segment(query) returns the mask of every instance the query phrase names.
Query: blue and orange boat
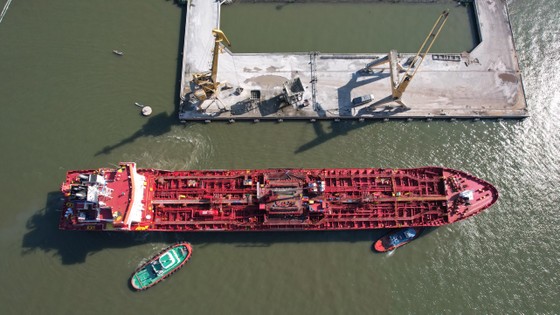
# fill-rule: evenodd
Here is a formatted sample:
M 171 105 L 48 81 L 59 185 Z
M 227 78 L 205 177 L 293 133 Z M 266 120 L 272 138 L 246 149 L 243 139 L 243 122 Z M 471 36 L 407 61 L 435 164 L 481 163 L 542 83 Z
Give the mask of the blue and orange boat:
M 390 233 L 389 233 L 376 241 L 373 246 L 373 249 L 378 252 L 384 252 L 391 251 L 408 243 L 420 236 L 422 232 L 422 228 L 409 227 L 407 228 L 399 229 Z

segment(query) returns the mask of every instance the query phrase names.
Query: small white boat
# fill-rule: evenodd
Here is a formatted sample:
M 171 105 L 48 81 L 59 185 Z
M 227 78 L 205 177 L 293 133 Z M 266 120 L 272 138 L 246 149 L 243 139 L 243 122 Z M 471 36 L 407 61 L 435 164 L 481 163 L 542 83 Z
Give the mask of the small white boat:
M 117 55 L 119 56 L 123 56 L 124 54 L 124 52 L 117 50 L 113 50 L 112 52 Z

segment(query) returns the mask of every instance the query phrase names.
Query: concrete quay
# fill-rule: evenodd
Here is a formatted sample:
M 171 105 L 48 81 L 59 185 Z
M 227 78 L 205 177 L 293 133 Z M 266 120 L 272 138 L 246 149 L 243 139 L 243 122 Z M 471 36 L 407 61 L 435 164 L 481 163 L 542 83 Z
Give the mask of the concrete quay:
M 389 63 L 374 67 L 369 71 L 363 71 L 364 67 L 374 61 L 387 56 L 388 52 L 376 54 L 326 54 L 317 52 L 297 53 L 233 53 L 225 47 L 219 57 L 217 81 L 225 84 L 213 98 L 200 102 L 192 94 L 195 88 L 192 79 L 193 74 L 208 71 L 211 67 L 214 42 L 212 29 L 219 28 L 221 2 L 212 0 L 190 0 L 187 5 L 179 116 L 180 121 L 204 121 L 223 120 L 231 122 L 238 120 L 250 120 L 255 121 L 301 119 L 314 121 L 320 119 L 338 120 L 343 119 L 410 119 L 520 119 L 528 116 L 526 101 L 509 19 L 506 3 L 500 0 L 474 1 L 475 10 L 481 42 L 472 51 L 455 54 L 429 53 L 402 97 L 405 108 L 392 101 Z M 287 102 L 286 87 L 295 80 L 301 82 L 302 91 L 297 103 Z M 372 94 L 375 99 L 369 103 L 353 105 L 352 100 L 357 97 Z M 399 53 L 398 58 L 402 65 L 416 53 Z

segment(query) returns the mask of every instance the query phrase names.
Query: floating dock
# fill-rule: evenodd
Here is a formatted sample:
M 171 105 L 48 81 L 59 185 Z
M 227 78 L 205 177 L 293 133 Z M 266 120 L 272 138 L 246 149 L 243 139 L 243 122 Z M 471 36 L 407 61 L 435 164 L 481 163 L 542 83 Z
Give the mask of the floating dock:
M 179 118 L 182 122 L 223 120 L 231 122 L 238 120 L 248 120 L 256 122 L 263 120 L 306 120 L 313 121 L 321 119 L 337 120 L 346 119 L 364 120 L 369 119 L 387 120 L 392 119 L 521 119 L 528 116 L 527 105 L 507 8 L 505 1 L 472 1 L 481 42 L 469 52 L 454 54 L 428 53 L 398 104 L 391 98 L 391 63 L 375 64 L 380 60 L 387 58 L 389 52 L 374 54 L 338 54 L 313 52 L 301 53 L 233 53 L 224 46 L 219 56 L 216 81 L 223 83 L 212 97 L 202 101 L 193 94 L 197 88 L 193 81 L 193 74 L 208 72 L 212 64 L 215 39 L 212 30 L 219 29 L 221 6 L 223 2 L 211 0 L 191 0 L 187 2 L 180 99 Z M 416 53 L 398 53 L 393 57 L 399 64 L 406 64 Z M 356 97 L 373 95 L 375 100 L 365 103 L 355 102 Z

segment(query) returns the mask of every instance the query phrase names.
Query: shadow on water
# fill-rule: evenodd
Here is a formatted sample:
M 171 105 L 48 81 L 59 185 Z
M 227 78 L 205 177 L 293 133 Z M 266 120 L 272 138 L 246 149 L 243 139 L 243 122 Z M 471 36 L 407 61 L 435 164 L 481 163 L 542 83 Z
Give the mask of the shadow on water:
M 393 98 L 390 95 L 377 101 L 370 105 L 360 109 L 355 116 L 352 116 L 351 91 L 356 87 L 376 81 L 387 77 L 388 75 L 380 72 L 371 74 L 354 74 L 349 82 L 338 89 L 339 111 L 341 117 L 346 116 L 357 118 L 363 116 L 377 118 L 387 118 L 407 110 L 406 108 L 398 106 L 387 106 L 382 110 L 376 109 L 382 105 L 393 102 Z M 357 120 L 351 120 L 347 121 L 331 121 L 330 126 L 330 132 L 325 132 L 324 123 L 318 122 L 312 124 L 317 137 L 311 141 L 300 146 L 294 153 L 301 153 L 324 143 L 334 138 L 348 134 L 351 131 L 371 124 L 372 122 L 365 122 Z M 366 80 L 358 81 L 358 77 L 369 76 Z
M 330 132 L 325 131 L 325 122 L 316 122 L 312 124 L 316 135 L 316 138 L 304 144 L 294 151 L 297 153 L 301 153 L 320 145 L 339 136 L 347 135 L 350 131 L 367 126 L 376 122 L 370 120 L 366 121 L 354 120 L 349 120 L 345 121 L 330 121 Z M 376 110 L 374 107 L 388 100 L 392 100 L 391 95 L 371 105 L 359 110 L 357 117 L 364 115 L 378 119 L 384 119 L 407 110 L 409 110 L 403 107 L 387 106 L 382 110 Z
M 297 1 L 295 0 L 286 0 L 281 3 L 276 5 L 275 8 L 275 9 L 279 11 L 283 9 L 283 8 L 295 3 Z M 279 0 L 278 2 L 280 2 Z
M 469 21 L 470 29 L 472 37 L 472 48 L 467 51 L 472 52 L 482 41 L 479 24 L 477 17 L 477 14 L 474 7 L 473 3 L 466 1 L 458 1 L 458 6 L 461 5 L 467 7 L 467 13 Z
M 181 82 L 183 71 L 183 54 L 185 31 L 187 11 L 187 5 L 181 5 L 181 16 L 180 29 L 178 43 L 179 43 L 178 47 L 177 56 L 178 56 L 177 61 L 176 73 L 175 86 L 175 107 L 174 117 L 178 117 L 179 109 L 181 104 L 180 98 L 181 92 Z
M 27 232 L 24 236 L 22 242 L 22 255 L 28 254 L 40 249 L 46 253 L 52 253 L 61 258 L 62 264 L 67 265 L 81 263 L 85 262 L 87 256 L 92 255 L 106 248 L 125 248 L 141 244 L 147 242 L 142 235 L 124 233 L 116 237 L 108 233 L 94 233 L 66 231 L 62 231 L 58 229 L 58 223 L 60 214 L 59 210 L 62 205 L 60 192 L 50 192 L 47 196 L 46 206 L 29 218 L 26 224 Z
M 339 242 L 353 243 L 367 241 L 373 241 L 385 234 L 384 230 L 361 230 L 359 231 L 277 231 L 255 232 L 229 232 L 207 233 L 202 232 L 186 233 L 175 233 L 178 238 L 186 240 L 199 247 L 203 247 L 218 243 L 223 244 L 230 244 L 237 247 L 268 247 L 278 243 L 291 243 L 295 244 L 302 243 L 316 243 Z
M 179 121 L 178 116 L 180 104 L 180 95 L 183 60 L 183 51 L 185 30 L 186 16 L 187 10 L 186 5 L 180 3 L 182 1 L 175 0 L 171 1 L 176 5 L 181 7 L 181 22 L 178 43 L 179 41 L 177 56 L 178 56 L 177 61 L 175 80 L 174 112 L 170 115 L 164 112 L 150 117 L 140 130 L 136 131 L 135 133 L 115 144 L 106 146 L 94 155 L 97 156 L 110 153 L 115 149 L 127 144 L 134 142 L 138 138 L 149 136 L 155 137 L 160 136 L 171 131 L 172 125 L 179 125 Z
M 108 145 L 94 155 L 97 156 L 103 154 L 109 154 L 115 149 L 122 146 L 133 142 L 137 139 L 143 137 L 150 136 L 155 137 L 160 136 L 171 131 L 171 126 L 178 123 L 177 116 L 169 116 L 167 113 L 163 112 L 151 117 L 150 117 L 146 123 L 142 127 L 142 128 L 130 136 L 113 145 Z
M 343 242 L 347 243 L 368 242 L 368 246 L 362 249 L 367 250 L 375 240 L 386 234 L 389 230 L 329 231 L 247 232 L 187 232 L 181 233 L 159 232 L 97 232 L 75 231 L 62 231 L 58 229 L 58 225 L 62 204 L 60 192 L 50 192 L 47 196 L 46 206 L 28 219 L 26 226 L 28 231 L 24 236 L 22 242 L 22 256 L 38 250 L 60 257 L 62 264 L 67 265 L 84 263 L 88 257 L 105 249 L 126 248 L 149 243 L 164 243 L 169 244 L 180 241 L 187 241 L 200 248 L 210 246 L 214 244 L 228 244 L 238 247 L 268 247 L 278 243 L 312 243 Z
M 330 121 L 329 133 L 325 129 L 325 122 L 317 122 L 313 123 L 313 128 L 316 134 L 316 138 L 304 144 L 298 148 L 295 152 L 297 154 L 311 149 L 337 137 L 347 135 L 351 131 L 368 125 L 373 122 L 346 121 L 334 122 L 336 121 Z

